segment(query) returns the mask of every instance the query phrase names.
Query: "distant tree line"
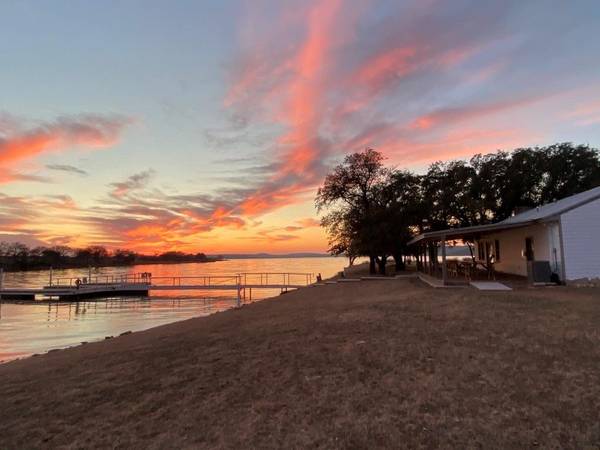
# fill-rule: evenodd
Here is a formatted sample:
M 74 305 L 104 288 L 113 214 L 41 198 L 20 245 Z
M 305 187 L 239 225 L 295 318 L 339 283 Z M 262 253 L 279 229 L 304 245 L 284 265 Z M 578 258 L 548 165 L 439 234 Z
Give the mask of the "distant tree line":
M 154 255 L 148 255 L 140 254 L 130 250 L 118 249 L 111 251 L 102 246 L 91 246 L 79 249 L 62 246 L 54 246 L 48 247 L 40 246 L 31 248 L 21 243 L 0 242 L 0 267 L 7 271 L 13 271 L 56 268 L 65 268 L 115 266 L 141 264 L 186 262 L 207 262 L 215 260 L 202 253 L 187 253 L 176 251 L 170 251 Z
M 484 155 L 477 154 L 468 161 L 434 162 L 423 175 L 384 166 L 383 154 L 371 149 L 350 155 L 327 175 L 323 185 L 317 192 L 316 205 L 319 212 L 325 212 L 320 224 L 326 229 L 329 240 L 329 252 L 334 255 L 347 255 L 351 264 L 358 255 L 370 257 L 370 273 L 385 273 L 387 259 L 393 257 L 397 270 L 404 268 L 404 258 L 411 253 L 406 243 L 418 233 L 450 228 L 485 224 L 506 219 L 516 212 L 548 203 L 595 187 L 600 186 L 600 154 L 597 148 L 569 143 L 561 143 L 544 147 L 520 148 L 511 152 L 501 151 Z

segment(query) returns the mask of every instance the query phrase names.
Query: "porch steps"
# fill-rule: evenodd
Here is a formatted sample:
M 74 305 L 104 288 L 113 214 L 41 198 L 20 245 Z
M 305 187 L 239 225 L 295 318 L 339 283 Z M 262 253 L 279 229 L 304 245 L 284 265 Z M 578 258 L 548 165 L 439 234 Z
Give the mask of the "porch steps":
M 479 290 L 486 291 L 510 291 L 513 289 L 508 286 L 502 283 L 495 281 L 478 281 L 476 282 L 472 282 L 469 284 Z
M 360 280 L 367 281 L 390 281 L 394 280 L 394 277 L 378 276 L 365 276 L 360 278 L 362 279 Z
M 431 287 L 436 288 L 445 288 L 443 289 L 452 288 L 464 288 L 464 285 L 444 285 L 442 280 L 436 278 L 425 274 L 419 273 L 417 276 L 420 280 Z

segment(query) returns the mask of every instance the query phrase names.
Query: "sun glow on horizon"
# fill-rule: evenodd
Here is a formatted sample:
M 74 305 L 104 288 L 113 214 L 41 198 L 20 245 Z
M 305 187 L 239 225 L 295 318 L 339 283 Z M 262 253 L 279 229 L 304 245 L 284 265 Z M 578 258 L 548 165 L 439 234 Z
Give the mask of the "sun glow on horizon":
M 126 3 L 120 10 L 90 3 L 76 8 L 61 0 L 52 6 L 8 4 L 0 5 L 0 17 L 10 17 L 10 24 L 0 30 L 0 48 L 9 71 L 0 72 L 0 83 L 5 89 L 0 115 L 0 239 L 34 245 L 106 246 L 111 249 L 124 248 L 150 254 L 172 250 L 209 253 L 326 251 L 328 244 L 314 208 L 314 196 L 327 171 L 347 154 L 371 147 L 385 154 L 388 165 L 421 171 L 433 161 L 469 157 L 475 154 L 566 141 L 600 145 L 600 63 L 596 56 L 600 46 L 591 30 L 597 29 L 598 16 L 577 5 L 563 8 L 540 8 L 518 2 L 497 2 L 487 5 L 471 0 L 461 0 L 450 5 L 418 1 L 315 0 L 290 3 L 229 1 L 220 6 L 172 4 L 148 8 Z M 28 34 L 22 31 L 32 20 L 40 26 Z M 83 17 L 96 17 L 93 26 L 82 27 Z

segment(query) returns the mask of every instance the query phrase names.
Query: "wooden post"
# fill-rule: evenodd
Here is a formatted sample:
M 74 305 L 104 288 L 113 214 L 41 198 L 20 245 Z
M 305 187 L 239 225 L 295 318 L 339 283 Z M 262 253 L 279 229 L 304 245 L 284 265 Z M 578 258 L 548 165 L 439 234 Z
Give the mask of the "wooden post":
M 443 234 L 441 242 L 442 256 L 442 281 L 445 286 L 447 283 L 447 276 L 446 255 L 446 236 L 444 235 Z
M 52 286 L 53 278 L 53 269 L 51 265 L 49 272 L 49 286 Z
M 3 279 L 3 268 L 0 268 L 0 319 L 2 316 L 2 297 Z

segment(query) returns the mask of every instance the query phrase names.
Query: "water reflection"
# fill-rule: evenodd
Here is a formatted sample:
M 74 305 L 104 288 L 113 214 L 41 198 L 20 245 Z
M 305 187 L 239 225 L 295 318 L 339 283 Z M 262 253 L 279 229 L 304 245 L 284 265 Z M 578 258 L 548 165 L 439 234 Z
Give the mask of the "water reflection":
M 119 298 L 71 303 L 65 302 L 39 302 L 27 304 L 18 304 L 6 303 L 2 304 L 2 317 L 0 321 L 0 361 L 66 347 L 121 334 L 126 331 L 138 331 L 188 318 L 204 316 L 233 307 L 236 303 L 236 299 L 230 297 L 222 298 Z
M 161 296 L 99 299 L 76 302 L 56 302 L 0 303 L 0 361 L 34 354 L 118 335 L 127 331 L 138 331 L 180 320 L 207 315 L 236 306 L 236 293 L 231 291 L 157 291 Z M 225 261 L 205 264 L 192 263 L 186 264 L 143 265 L 128 267 L 114 267 L 95 270 L 94 274 L 105 275 L 120 274 L 130 272 L 150 272 L 155 276 L 168 276 L 227 275 L 242 272 L 302 272 L 321 273 L 324 278 L 331 276 L 343 268 L 345 260 L 341 258 L 319 258 L 254 259 Z M 6 273 L 4 281 L 5 287 L 40 287 L 48 283 L 49 271 Z M 81 277 L 87 275 L 87 269 L 54 270 L 54 277 Z M 252 301 L 279 294 L 279 290 L 252 289 Z M 244 302 L 251 301 L 248 294 Z

